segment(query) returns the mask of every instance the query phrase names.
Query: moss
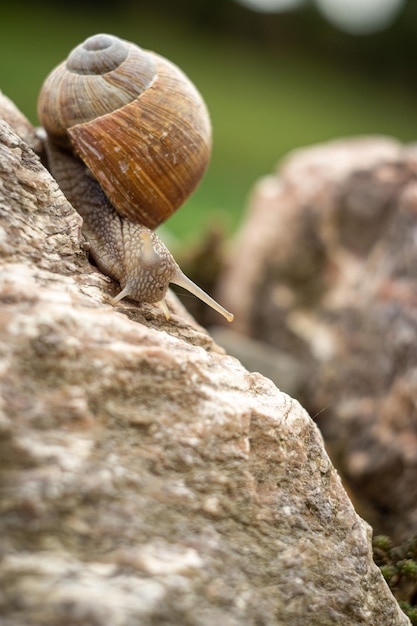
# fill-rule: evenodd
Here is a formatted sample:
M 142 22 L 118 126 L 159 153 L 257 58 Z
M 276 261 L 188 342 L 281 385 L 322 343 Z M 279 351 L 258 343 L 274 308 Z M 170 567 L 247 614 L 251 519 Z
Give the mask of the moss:
M 409 618 L 413 626 L 417 626 L 417 535 L 411 539 L 395 547 L 390 538 L 382 535 L 374 537 L 373 542 L 374 560 L 379 567 L 393 594 L 398 601 L 401 608 Z

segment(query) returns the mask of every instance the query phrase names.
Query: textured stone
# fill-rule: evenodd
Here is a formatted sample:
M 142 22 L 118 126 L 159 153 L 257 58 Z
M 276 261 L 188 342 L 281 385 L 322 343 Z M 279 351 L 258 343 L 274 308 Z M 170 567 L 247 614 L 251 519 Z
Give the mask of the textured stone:
M 169 302 L 173 314 L 169 322 L 157 307 L 122 302 L 116 309 L 107 303 L 116 287 L 89 265 L 79 238 L 79 219 L 33 154 L 0 123 L 0 214 L 2 229 L 0 289 L 0 425 L 1 535 L 0 608 L 5 626 L 78 624 L 99 626 L 168 625 L 224 626 L 253 625 L 408 625 L 371 557 L 369 526 L 358 517 L 324 449 L 318 429 L 300 405 L 259 374 L 248 372 L 236 359 L 223 353 L 204 330 L 190 320 L 172 295 Z
M 0 91 L 0 103 L 1 119 L 7 123 L 26 144 L 32 148 L 35 152 L 40 153 L 43 151 L 41 140 L 36 130 L 23 114 L 16 107 L 12 101 Z
M 416 533 L 417 524 L 417 350 L 417 151 L 415 146 L 403 146 L 393 139 L 370 137 L 332 142 L 296 152 L 288 157 L 277 174 L 261 181 L 255 190 L 248 216 L 239 237 L 230 270 L 224 279 L 220 297 L 228 306 L 228 295 L 236 284 L 244 297 L 234 296 L 237 328 L 251 336 L 290 354 L 304 374 L 304 386 L 298 396 L 319 424 L 332 457 L 352 490 L 361 511 L 378 531 L 394 535 L 398 541 Z M 255 230 L 256 240 L 250 239 Z

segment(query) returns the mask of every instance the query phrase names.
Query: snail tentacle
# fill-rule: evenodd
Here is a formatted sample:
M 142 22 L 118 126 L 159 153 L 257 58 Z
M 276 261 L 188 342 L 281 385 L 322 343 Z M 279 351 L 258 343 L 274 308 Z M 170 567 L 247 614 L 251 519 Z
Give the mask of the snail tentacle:
M 185 289 L 197 297 L 219 313 L 228 321 L 232 322 L 234 318 L 233 314 L 228 311 L 212 298 L 182 272 L 178 267 L 177 271 L 171 278 L 171 282 Z

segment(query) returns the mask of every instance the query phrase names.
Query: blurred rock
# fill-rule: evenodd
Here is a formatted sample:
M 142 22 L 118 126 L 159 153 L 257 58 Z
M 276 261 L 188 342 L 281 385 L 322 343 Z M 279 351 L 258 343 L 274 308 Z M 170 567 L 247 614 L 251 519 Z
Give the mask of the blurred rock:
M 290 355 L 261 341 L 254 340 L 225 326 L 210 327 L 210 333 L 214 340 L 224 348 L 229 353 L 236 357 L 249 371 L 260 372 L 271 380 L 283 391 L 291 396 L 296 397 L 301 393 L 306 384 L 307 368 L 303 368 L 301 364 Z
M 333 459 L 342 472 L 369 521 L 380 531 L 402 539 L 416 532 L 417 521 L 417 149 L 382 136 L 337 141 L 295 152 L 282 165 L 277 174 L 260 181 L 255 189 L 246 221 L 238 238 L 230 269 L 224 277 L 219 298 L 236 313 L 236 326 L 244 333 L 291 354 L 307 372 L 305 388 L 297 396 L 317 419 Z
M 1 406 L 0 421 L 1 517 L 0 610 L 4 626 L 63 625 L 126 626 L 159 624 L 208 626 L 217 623 L 227 626 L 259 624 L 409 625 L 371 558 L 369 526 L 358 517 L 322 445 L 318 429 L 301 406 L 259 374 L 250 374 L 237 360 L 222 353 L 207 333 L 188 319 L 182 307 L 171 297 L 172 320 L 168 321 L 157 307 L 122 302 L 116 309 L 106 303 L 114 285 L 88 264 L 79 237 L 79 219 L 33 153 L 0 121 L 0 171 L 1 265 L 0 284 Z

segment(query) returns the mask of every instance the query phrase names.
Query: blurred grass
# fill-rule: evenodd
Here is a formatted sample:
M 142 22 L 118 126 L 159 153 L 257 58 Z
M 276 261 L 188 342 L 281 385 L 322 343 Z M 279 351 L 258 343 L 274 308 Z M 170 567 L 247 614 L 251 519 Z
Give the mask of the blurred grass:
M 213 155 L 209 170 L 197 191 L 186 204 L 168 223 L 168 229 L 182 240 L 195 237 L 213 222 L 219 222 L 230 232 L 235 229 L 241 217 L 251 188 L 258 178 L 271 172 L 283 155 L 294 148 L 338 137 L 360 134 L 388 134 L 408 142 L 416 137 L 416 102 L 414 97 L 403 90 L 377 82 L 370 76 L 346 71 L 333 65 L 331 59 L 325 64 L 317 60 L 312 52 L 305 48 L 296 54 L 271 55 L 258 46 L 233 37 L 216 36 L 196 30 L 187 22 L 152 14 L 139 6 L 127 8 L 123 5 L 99 12 L 78 4 L 57 9 L 38 3 L 16 2 L 1 8 L 0 35 L 0 89 L 13 100 L 32 121 L 37 124 L 36 101 L 39 88 L 46 74 L 68 54 L 69 50 L 88 36 L 97 32 L 110 32 L 157 51 L 178 64 L 190 76 L 204 96 L 212 117 L 214 136 Z

